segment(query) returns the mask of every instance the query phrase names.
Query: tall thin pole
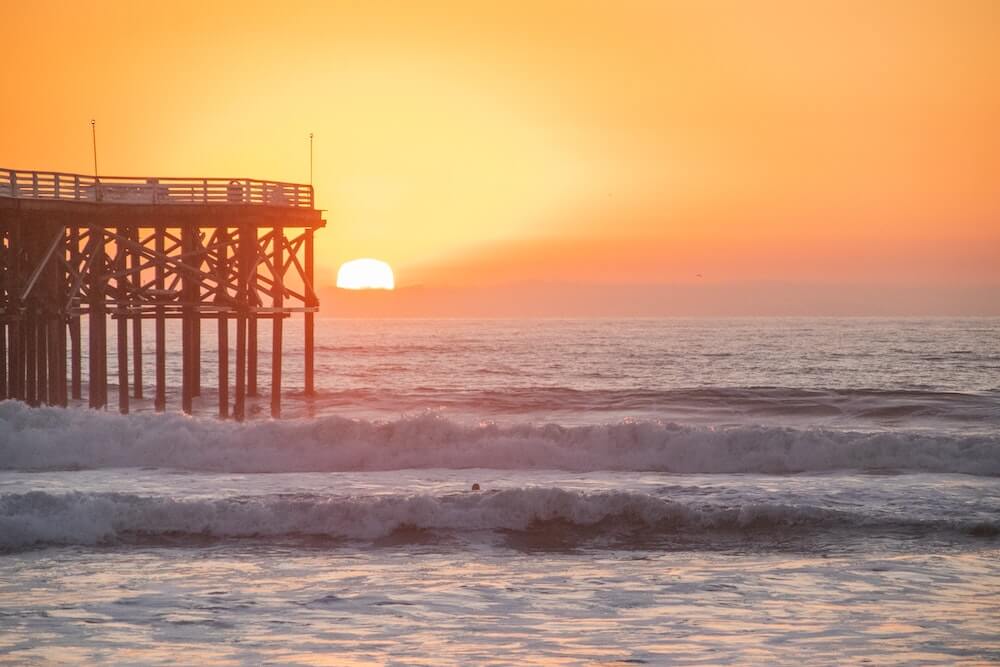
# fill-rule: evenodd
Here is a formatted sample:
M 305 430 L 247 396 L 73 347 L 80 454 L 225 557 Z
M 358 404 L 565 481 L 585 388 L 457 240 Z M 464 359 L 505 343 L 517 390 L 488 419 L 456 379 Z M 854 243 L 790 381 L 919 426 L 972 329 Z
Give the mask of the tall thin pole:
M 309 183 L 312 188 L 313 185 L 313 138 L 314 136 L 312 132 L 309 134 L 310 144 L 310 178 Z
M 94 171 L 95 181 L 99 180 L 98 173 L 97 149 L 96 144 L 96 120 L 92 118 L 91 122 L 92 132 L 92 145 L 93 153 Z

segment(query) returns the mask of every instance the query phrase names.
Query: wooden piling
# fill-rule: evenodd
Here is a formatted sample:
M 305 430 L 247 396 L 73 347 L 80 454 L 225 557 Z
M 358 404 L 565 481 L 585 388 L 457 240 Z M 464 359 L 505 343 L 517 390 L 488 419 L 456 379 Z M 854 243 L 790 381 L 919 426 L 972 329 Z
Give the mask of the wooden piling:
M 142 318 L 136 315 L 131 318 L 132 324 L 132 348 L 133 354 L 132 358 L 133 372 L 133 396 L 137 399 L 143 399 L 143 359 L 142 336 Z M 136 292 L 141 289 L 142 283 L 140 266 L 141 267 L 142 256 L 140 250 L 132 249 L 130 253 L 131 285 Z M 135 227 L 129 230 L 129 237 L 135 244 L 141 244 L 141 236 L 139 228 Z
M 258 280 L 258 236 L 256 228 L 247 233 L 246 245 L 249 270 L 246 299 L 248 304 L 254 310 L 249 311 L 247 323 L 247 395 L 253 397 L 258 396 L 258 320 L 255 309 L 261 304 L 257 288 Z
M 304 315 L 304 393 L 308 396 L 315 395 L 314 374 L 314 313 L 307 309 Z M 312 229 L 305 232 L 304 248 L 305 252 L 305 283 L 304 287 L 305 299 L 305 305 L 310 308 L 315 306 L 317 302 L 314 286 L 314 233 Z
M 271 392 L 271 417 L 277 419 L 281 414 L 282 357 L 283 318 L 280 313 L 283 306 L 284 290 L 283 276 L 284 272 L 284 238 L 283 229 L 276 225 L 273 231 L 273 249 L 272 253 L 273 269 L 272 299 L 275 316 L 272 322 L 273 329 L 272 338 L 272 369 Z
M 120 243 L 116 243 L 116 250 L 114 268 L 117 275 L 116 284 L 117 289 L 116 296 L 117 305 L 116 312 L 117 335 L 116 340 L 118 383 L 118 397 L 119 413 L 128 414 L 130 410 L 129 395 L 128 348 L 128 321 L 126 305 L 129 301 L 128 286 L 131 281 L 126 272 L 128 249 Z M 128 229 L 118 229 L 118 235 L 127 238 L 131 235 Z
M 117 321 L 117 352 L 118 374 L 118 395 L 119 413 L 128 414 L 130 409 L 129 400 L 128 357 L 128 321 L 123 308 L 119 310 Z
M 48 326 L 44 317 L 39 317 L 35 322 L 36 350 L 36 401 L 39 405 L 44 404 L 50 404 L 49 394 L 48 353 L 49 349 L 48 342 Z
M 94 409 L 103 409 L 107 404 L 106 388 L 106 318 L 105 289 L 103 276 L 105 269 L 105 248 L 103 240 L 94 245 L 93 252 L 88 314 L 89 350 L 89 363 L 88 384 L 89 406 Z
M 67 338 L 67 322 L 65 316 L 60 315 L 60 319 L 55 322 L 57 358 L 58 360 L 56 372 L 57 375 L 56 380 L 58 388 L 58 405 L 62 407 L 68 407 L 68 397 L 67 374 L 66 360 Z
M 79 315 L 75 314 L 70 316 L 68 325 L 70 342 L 71 356 L 71 393 L 74 400 L 82 400 L 82 361 L 81 338 L 81 319 Z
M 6 323 L 0 321 L 0 398 L 6 399 L 10 397 L 7 379 L 8 375 L 7 343 L 8 327 Z
M 246 414 L 246 403 L 248 379 L 248 323 L 250 310 L 249 285 L 256 254 L 255 248 L 256 238 L 254 230 L 247 224 L 238 229 L 237 243 L 235 256 L 237 280 L 237 296 L 238 305 L 236 329 L 235 391 L 234 418 L 238 421 L 244 421 Z
M 218 244 L 216 274 L 218 285 L 215 302 L 219 309 L 218 322 L 218 405 L 220 419 L 229 417 L 229 358 L 228 321 L 227 312 L 223 309 L 227 307 L 229 266 L 229 238 L 228 229 L 220 228 L 217 233 L 217 240 Z
M 26 318 L 24 324 L 26 342 L 24 355 L 25 359 L 25 401 L 32 406 L 39 406 L 37 387 L 37 338 L 35 318 L 34 313 L 29 313 Z
M 235 397 L 233 415 L 236 420 L 241 422 L 245 419 L 246 409 L 246 362 L 247 340 L 247 318 L 245 309 L 241 309 L 237 316 L 236 331 L 235 385 L 234 389 Z
M 157 295 L 157 304 L 155 310 L 155 376 L 154 409 L 158 412 L 164 411 L 166 406 L 166 356 L 165 309 L 162 303 L 165 291 L 165 264 L 161 261 L 154 266 L 155 277 L 154 284 Z M 154 248 L 157 254 L 161 256 L 165 254 L 165 229 L 159 228 L 155 230 Z
M 79 303 L 71 303 L 66 305 L 72 309 L 68 321 L 70 344 L 70 373 L 71 377 L 70 384 L 71 397 L 75 400 L 82 400 L 82 361 L 81 338 L 81 319 L 79 313 Z M 69 229 L 69 252 L 70 266 L 75 269 L 79 263 L 80 247 L 80 229 L 74 226 Z
M 194 330 L 193 321 L 196 316 L 193 293 L 193 280 L 187 271 L 183 271 L 181 275 L 182 323 L 182 409 L 186 414 L 191 414 L 193 407 L 193 399 L 195 394 L 193 373 L 194 369 Z M 190 254 L 194 252 L 194 229 L 189 225 L 181 228 L 181 246 L 182 256 L 188 259 L 181 259 L 180 264 L 185 267 L 190 266 Z
M 24 336 L 26 328 L 23 319 L 13 320 L 9 328 L 11 337 L 9 342 L 8 379 L 10 386 L 9 392 L 12 398 L 19 400 L 25 400 L 24 381 Z

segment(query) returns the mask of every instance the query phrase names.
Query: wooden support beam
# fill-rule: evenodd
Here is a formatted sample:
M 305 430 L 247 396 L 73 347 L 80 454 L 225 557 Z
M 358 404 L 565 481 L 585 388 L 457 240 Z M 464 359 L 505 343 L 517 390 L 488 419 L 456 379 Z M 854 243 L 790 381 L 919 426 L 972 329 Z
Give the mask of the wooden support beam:
M 0 323 L 0 399 L 5 399 L 10 398 L 8 382 L 7 381 L 8 374 L 7 361 L 7 346 L 8 326 L 4 323 Z
M 236 331 L 235 389 L 235 399 L 233 413 L 234 418 L 238 421 L 244 421 L 246 413 L 246 363 L 247 341 L 247 318 L 244 312 L 237 316 Z
M 193 340 L 194 332 L 193 321 L 195 317 L 193 306 L 185 305 L 182 310 L 182 410 L 187 414 L 191 414 L 193 408 L 194 388 L 193 367 L 194 345 Z M 183 255 L 192 252 L 194 245 L 194 237 L 195 229 L 189 225 L 181 228 L 182 250 Z M 193 299 L 193 281 L 185 271 L 182 275 L 182 289 L 184 301 L 190 303 Z
M 248 317 L 247 326 L 247 395 L 255 398 L 258 394 L 258 318 L 255 313 L 251 312 Z M 258 233 L 256 228 L 249 228 L 247 233 L 246 250 L 249 263 L 249 273 L 247 287 L 246 304 L 252 307 L 258 305 L 260 300 L 258 289 L 259 280 L 258 269 L 260 255 Z
M 281 416 L 283 318 L 275 318 L 272 322 L 273 329 L 272 338 L 272 368 L 271 391 L 271 417 L 277 419 Z M 275 275 L 274 274 L 275 288 L 273 292 L 273 307 L 281 308 L 283 304 L 283 260 L 284 240 L 283 229 L 276 225 L 274 229 L 273 251 L 274 255 Z
M 307 311 L 304 315 L 304 393 L 308 396 L 315 396 L 314 371 L 314 313 Z M 312 229 L 305 233 L 304 249 L 305 253 L 305 292 L 306 298 L 305 307 L 313 306 L 317 304 L 314 288 L 314 238 Z
M 94 246 L 92 256 L 89 293 L 90 306 L 88 316 L 89 344 L 89 365 L 88 382 L 89 406 L 94 409 L 103 409 L 107 404 L 106 381 L 107 374 L 105 285 L 103 283 L 103 274 L 105 270 L 105 247 L 103 241 Z
M 36 381 L 36 401 L 37 405 L 49 404 L 48 365 L 48 335 L 47 322 L 40 315 L 36 314 L 35 325 L 35 331 L 36 345 L 35 349 L 36 359 L 35 363 Z
M 68 322 L 70 349 L 70 391 L 73 399 L 79 401 L 82 397 L 82 364 L 81 341 L 81 323 L 80 316 L 76 314 L 71 314 Z M 74 226 L 69 229 L 69 263 L 72 273 L 77 270 L 80 247 L 80 231 L 78 227 Z
M 11 391 L 12 397 L 18 400 L 26 400 L 26 380 L 25 343 L 27 328 L 26 323 L 23 318 L 18 320 L 11 325 L 13 336 L 10 341 L 11 357 L 9 364 L 10 371 L 9 380 L 12 386 Z
M 25 343 L 25 395 L 24 399 L 30 406 L 38 406 L 37 373 L 37 347 L 36 318 L 32 308 L 25 318 L 24 325 Z
M 5 223 L 0 228 L 0 297 L 3 297 L 4 308 L 9 307 L 10 301 L 7 282 L 10 269 L 9 265 L 11 260 L 12 253 L 7 240 L 9 230 Z M 8 379 L 8 327 L 6 321 L 0 321 L 0 400 L 10 398 Z
M 70 341 L 71 359 L 71 392 L 73 400 L 81 400 L 82 396 L 82 362 L 81 339 L 81 319 L 79 315 L 71 315 L 68 324 Z
M 258 321 L 260 319 L 257 315 L 250 313 L 247 318 L 247 395 L 254 397 L 258 396 Z
M 132 319 L 133 381 L 133 396 L 137 399 L 143 399 L 143 359 L 142 336 L 142 319 L 136 316 Z M 141 286 L 141 273 L 139 269 L 143 254 L 133 248 L 130 253 L 131 267 L 136 271 L 132 275 L 132 286 L 137 289 Z M 128 231 L 132 241 L 139 245 L 139 238 L 140 232 L 138 228 L 134 228 Z
M 155 311 L 155 378 L 154 409 L 158 412 L 164 411 L 166 404 L 166 374 L 165 308 L 160 304 Z M 157 254 L 164 254 L 166 230 L 154 230 L 154 243 Z M 158 262 L 154 268 L 156 289 L 163 290 L 165 282 L 165 266 Z
M 218 314 L 218 406 L 220 418 L 225 419 L 229 417 L 229 361 L 228 318 L 226 313 L 223 311 Z M 216 237 L 221 242 L 218 251 L 217 264 L 216 269 L 220 276 L 216 297 L 216 303 L 222 304 L 227 298 L 225 276 L 229 270 L 229 260 L 228 256 L 229 248 L 229 238 L 228 229 L 221 228 L 217 232 Z
M 119 412 L 122 414 L 128 414 L 130 409 L 129 398 L 128 355 L 128 320 L 124 317 L 117 320 L 117 352 L 118 374 L 118 398 Z
M 56 378 L 58 393 L 58 405 L 62 407 L 68 407 L 67 374 L 66 358 L 67 342 L 67 323 L 62 314 L 55 323 L 57 358 Z
M 128 347 L 128 320 L 125 316 L 128 278 L 119 275 L 116 279 L 116 285 L 118 292 L 116 309 L 118 314 L 116 344 L 118 380 L 118 405 L 120 414 L 128 414 L 130 410 L 129 396 Z M 115 270 L 120 273 L 126 267 L 128 251 L 122 244 L 116 242 L 116 250 L 114 266 Z M 119 235 L 128 234 L 128 230 L 118 229 Z
M 251 229 L 248 225 L 239 228 L 235 257 L 238 280 L 237 301 L 243 304 L 237 314 L 236 335 L 235 388 L 234 418 L 238 421 L 243 421 L 246 415 L 248 340 L 248 304 L 251 267 L 254 260 L 256 241 L 250 239 Z
M 192 311 L 192 315 L 190 320 L 191 332 L 191 384 L 192 396 L 197 397 L 201 395 L 201 320 L 196 311 Z

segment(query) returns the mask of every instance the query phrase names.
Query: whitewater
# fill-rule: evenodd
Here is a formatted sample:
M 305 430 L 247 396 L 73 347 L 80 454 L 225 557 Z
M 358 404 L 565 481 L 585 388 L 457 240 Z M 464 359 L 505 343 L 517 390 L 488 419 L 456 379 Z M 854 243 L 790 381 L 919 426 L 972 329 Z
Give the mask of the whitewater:
M 1000 657 L 1000 319 L 771 319 L 319 321 L 316 396 L 302 396 L 296 329 L 288 334 L 286 420 L 266 419 L 266 362 L 261 367 L 263 393 L 245 424 L 215 419 L 212 340 L 203 340 L 205 389 L 193 416 L 155 413 L 141 400 L 133 414 L 0 403 L 0 663 L 447 664 L 982 664 Z

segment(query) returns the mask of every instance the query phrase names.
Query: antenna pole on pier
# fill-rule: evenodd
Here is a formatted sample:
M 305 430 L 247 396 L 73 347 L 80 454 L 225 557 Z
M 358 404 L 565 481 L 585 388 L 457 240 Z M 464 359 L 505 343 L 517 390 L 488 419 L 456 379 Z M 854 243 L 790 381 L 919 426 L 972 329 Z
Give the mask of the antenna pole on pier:
M 97 151 L 96 138 L 96 120 L 92 118 L 91 122 L 92 134 L 92 145 L 94 168 L 94 174 L 95 180 L 99 180 L 98 171 Z
M 311 131 L 309 134 L 310 160 L 310 175 L 309 184 L 312 188 L 313 184 L 313 141 L 314 135 Z

